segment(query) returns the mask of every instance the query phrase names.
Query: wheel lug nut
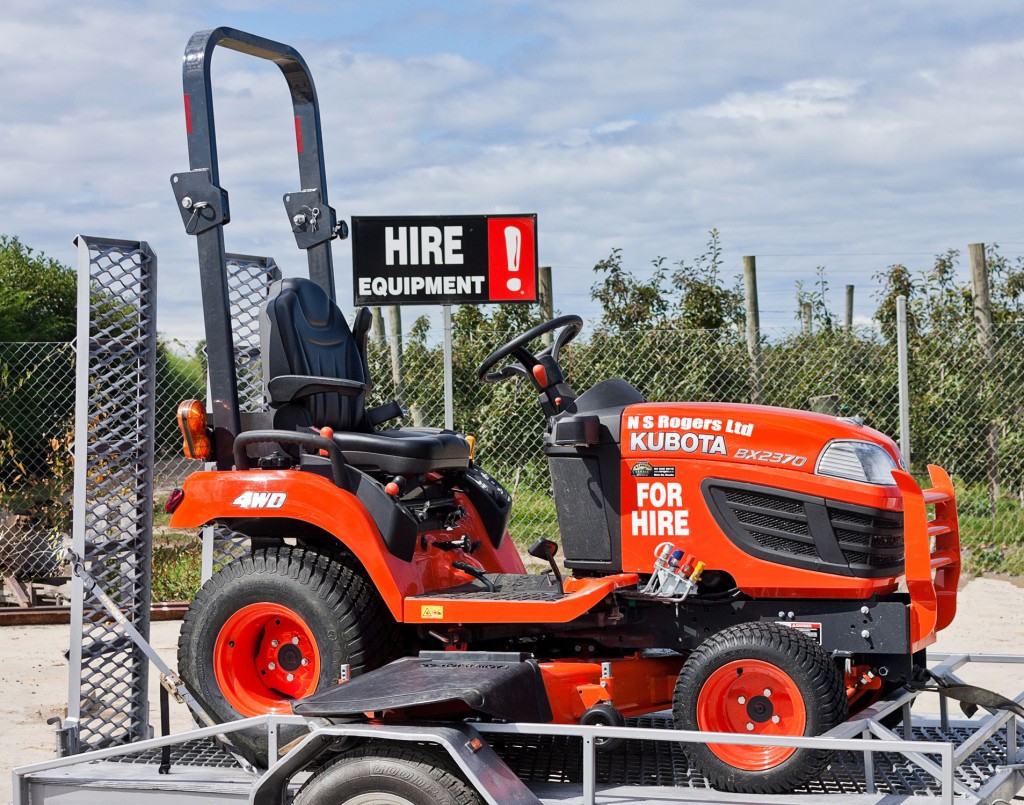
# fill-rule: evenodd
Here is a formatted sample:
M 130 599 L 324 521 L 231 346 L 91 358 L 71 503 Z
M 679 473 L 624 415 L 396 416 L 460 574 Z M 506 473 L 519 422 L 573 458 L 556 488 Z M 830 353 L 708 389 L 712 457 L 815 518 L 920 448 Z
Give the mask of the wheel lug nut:
M 765 688 L 763 692 L 764 697 L 769 697 L 772 695 L 772 691 L 770 689 L 766 688 Z
M 780 717 L 777 715 L 773 715 L 771 719 L 772 723 L 777 724 L 780 722 Z
M 752 722 L 748 722 L 745 728 L 749 731 L 753 731 L 754 729 L 754 725 Z
M 307 658 L 302 658 L 301 663 L 304 667 L 309 665 L 309 659 Z
M 738 699 L 738 703 L 742 705 L 746 703 L 746 698 L 743 696 L 739 696 Z
M 271 646 L 273 647 L 277 647 L 279 645 L 279 641 L 275 639 L 274 638 L 271 642 Z
M 286 678 L 288 682 L 290 682 L 294 680 L 294 676 L 292 673 L 288 673 Z
M 294 636 L 291 641 L 293 645 L 297 645 L 300 641 L 298 636 Z
M 276 665 L 273 661 L 268 664 L 268 669 L 272 671 L 276 669 Z

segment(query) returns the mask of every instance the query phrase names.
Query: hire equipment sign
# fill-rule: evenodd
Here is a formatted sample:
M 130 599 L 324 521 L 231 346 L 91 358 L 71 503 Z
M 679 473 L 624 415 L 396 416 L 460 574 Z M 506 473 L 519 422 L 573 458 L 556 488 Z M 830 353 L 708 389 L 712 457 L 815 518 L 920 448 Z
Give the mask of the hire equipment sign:
M 537 302 L 537 270 L 536 214 L 506 216 L 352 217 L 354 295 L 356 305 L 457 304 L 482 304 L 494 302 Z

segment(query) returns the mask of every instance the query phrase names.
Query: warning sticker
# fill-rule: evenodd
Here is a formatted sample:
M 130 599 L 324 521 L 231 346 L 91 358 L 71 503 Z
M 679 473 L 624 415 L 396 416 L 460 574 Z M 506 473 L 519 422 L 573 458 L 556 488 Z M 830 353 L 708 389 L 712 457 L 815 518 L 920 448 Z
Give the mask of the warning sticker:
M 777 624 L 792 628 L 805 634 L 819 644 L 822 644 L 822 623 L 816 622 L 778 621 Z
M 421 605 L 421 619 L 443 619 L 444 615 L 444 610 L 443 606 L 431 605 Z

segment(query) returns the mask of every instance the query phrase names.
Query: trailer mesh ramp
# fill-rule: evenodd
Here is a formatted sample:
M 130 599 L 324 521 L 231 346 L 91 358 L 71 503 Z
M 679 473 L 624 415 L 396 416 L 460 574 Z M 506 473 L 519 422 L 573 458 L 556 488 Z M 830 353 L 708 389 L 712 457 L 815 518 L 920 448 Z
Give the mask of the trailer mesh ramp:
M 616 750 L 596 753 L 597 785 L 673 786 L 695 789 L 710 789 L 708 781 L 689 767 L 680 743 L 627 741 Z M 581 740 L 577 738 L 493 734 L 488 737 L 489 742 L 515 774 L 528 783 L 578 783 L 582 778 Z M 878 753 L 875 758 L 875 785 L 877 793 L 904 796 L 936 797 L 942 792 L 936 779 L 898 753 Z M 806 794 L 867 794 L 863 753 L 841 752 L 820 776 L 795 792 Z M 1000 730 L 978 748 L 956 771 L 955 779 L 973 790 L 980 788 L 1006 761 L 1006 731 Z M 960 744 L 974 732 L 974 727 L 959 725 L 943 729 L 936 725 L 914 726 L 912 739 Z M 629 726 L 660 729 L 673 729 L 672 716 L 656 714 L 627 720 Z

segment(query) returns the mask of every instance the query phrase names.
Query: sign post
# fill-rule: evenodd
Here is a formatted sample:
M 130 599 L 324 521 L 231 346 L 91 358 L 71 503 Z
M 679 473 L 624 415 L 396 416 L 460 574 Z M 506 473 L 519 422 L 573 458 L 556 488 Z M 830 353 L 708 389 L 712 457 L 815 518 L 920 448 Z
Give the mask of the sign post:
M 537 218 L 535 214 L 516 215 L 352 217 L 352 232 L 354 297 L 356 305 L 442 305 L 444 362 L 445 428 L 454 429 L 451 305 L 455 304 L 524 303 L 536 302 L 538 297 Z

